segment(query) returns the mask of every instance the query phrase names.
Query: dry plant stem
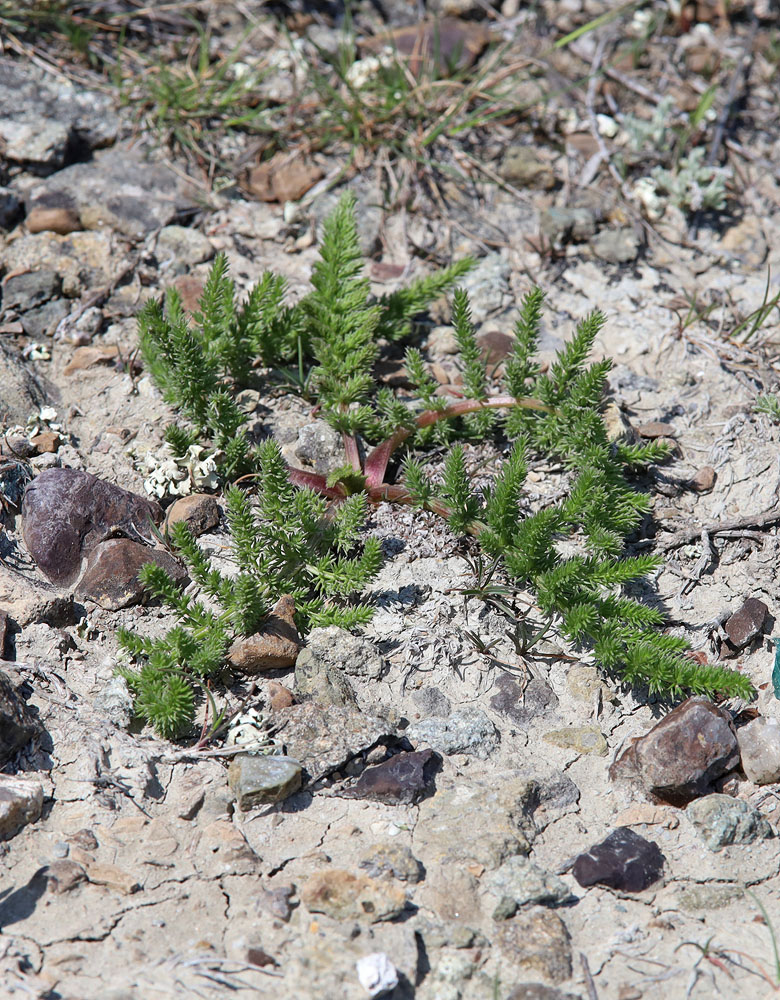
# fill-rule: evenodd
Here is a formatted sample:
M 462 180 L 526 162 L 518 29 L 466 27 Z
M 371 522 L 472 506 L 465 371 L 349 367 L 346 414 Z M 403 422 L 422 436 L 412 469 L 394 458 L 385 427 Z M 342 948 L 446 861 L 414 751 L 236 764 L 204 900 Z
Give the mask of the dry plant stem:
M 663 551 L 668 551 L 686 544 L 702 536 L 703 532 L 709 535 L 737 531 L 744 528 L 763 527 L 780 522 L 780 507 L 769 511 L 704 526 L 697 527 L 678 533 L 667 541 L 658 544 L 658 550 Z

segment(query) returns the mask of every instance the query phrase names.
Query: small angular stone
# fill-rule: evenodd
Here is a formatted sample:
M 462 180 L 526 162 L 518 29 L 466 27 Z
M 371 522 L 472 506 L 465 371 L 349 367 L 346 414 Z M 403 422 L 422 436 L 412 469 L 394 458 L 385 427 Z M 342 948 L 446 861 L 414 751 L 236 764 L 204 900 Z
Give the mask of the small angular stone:
M 66 586 L 74 583 L 81 569 L 82 558 L 104 540 L 119 535 L 138 540 L 152 541 L 151 523 L 158 524 L 162 519 L 162 511 L 157 504 L 122 489 L 83 471 L 66 468 L 52 468 L 41 473 L 27 486 L 22 507 L 23 536 L 29 552 L 43 573 L 53 582 Z
M 744 647 L 761 632 L 769 609 L 765 603 L 755 598 L 748 598 L 739 610 L 730 616 L 724 624 L 724 628 L 731 644 L 738 648 Z
M 586 725 L 584 726 L 573 726 L 549 731 L 543 735 L 543 739 L 547 742 L 565 749 L 571 749 L 581 753 L 596 754 L 604 757 L 608 752 L 608 747 L 605 737 L 597 726 Z
M 702 697 L 691 697 L 677 707 L 642 737 L 636 739 L 610 768 L 609 773 L 613 780 L 624 778 L 639 781 L 646 791 L 674 805 L 684 804 L 709 790 L 713 781 L 738 765 L 739 757 L 736 734 L 729 714 Z
M 351 797 L 368 799 L 389 804 L 411 804 L 417 801 L 424 795 L 431 785 L 439 760 L 432 750 L 428 749 L 418 752 L 401 752 L 374 767 L 366 768 L 352 787 L 347 793 Z
M 277 681 L 273 680 L 268 683 L 266 690 L 266 697 L 271 708 L 275 711 L 280 709 L 289 707 L 295 703 L 295 698 L 293 692 L 288 688 Z
M 515 336 L 495 330 L 491 330 L 479 335 L 478 340 L 478 345 L 484 361 L 487 365 L 492 366 L 500 364 L 512 353 L 516 340 Z
M 148 593 L 137 575 L 145 564 L 152 563 L 160 566 L 178 583 L 183 583 L 188 577 L 181 563 L 166 551 L 150 547 L 126 538 L 114 538 L 100 543 L 90 551 L 85 568 L 77 587 L 78 595 L 93 601 L 107 610 L 116 610 L 140 603 Z
M 62 894 L 74 888 L 87 879 L 86 872 L 82 865 L 72 860 L 58 860 L 48 865 L 46 873 L 50 890 L 57 894 Z
M 502 923 L 497 938 L 498 947 L 509 963 L 526 973 L 535 973 L 555 984 L 561 983 L 572 976 L 572 950 L 570 936 L 565 924 L 557 914 L 543 908 L 529 910 L 521 910 L 513 918 Z
M 572 870 L 575 879 L 583 887 L 599 884 L 627 892 L 640 892 L 663 876 L 664 858 L 656 843 L 645 839 L 627 827 L 620 827 L 611 833 L 603 841 L 577 857 Z
M 392 882 L 372 879 L 364 875 L 356 875 L 346 870 L 332 869 L 313 874 L 300 888 L 300 898 L 311 912 L 323 913 L 337 920 L 366 920 L 373 922 L 392 919 L 402 913 L 407 904 L 405 889 Z
M 228 662 L 238 670 L 248 674 L 254 674 L 277 669 L 284 669 L 294 666 L 303 644 L 300 638 L 294 621 L 295 605 L 292 598 L 286 595 L 280 598 L 260 631 L 251 636 L 238 638 L 231 646 L 227 656 Z
M 754 841 L 773 837 L 774 833 L 769 823 L 759 811 L 743 800 L 726 795 L 715 793 L 691 802 L 686 809 L 686 814 L 703 840 L 711 850 L 716 851 L 730 844 L 749 843 Z
M 43 789 L 40 781 L 33 777 L 25 775 L 10 775 L 0 774 L 0 840 L 9 840 L 26 825 L 39 819 L 41 815 L 43 803 Z
M 257 805 L 274 803 L 286 799 L 300 788 L 302 780 L 302 770 L 299 762 L 289 757 L 240 754 L 233 759 L 228 770 L 228 780 L 240 810 L 246 811 Z
M 493 913 L 494 919 L 506 919 L 514 914 L 519 907 L 530 904 L 557 905 L 569 899 L 571 895 L 569 888 L 561 879 L 521 856 L 515 856 L 509 858 L 495 871 L 484 877 L 483 883 L 491 898 L 498 903 Z
M 50 207 L 39 205 L 31 208 L 25 219 L 25 224 L 29 233 L 52 232 L 63 235 L 83 229 L 78 211 L 66 206 Z
M 499 743 L 499 735 L 495 727 L 484 712 L 476 707 L 468 707 L 455 712 L 445 718 L 429 718 L 413 724 L 404 732 L 413 745 L 426 744 L 440 753 L 449 755 L 460 753 L 470 754 L 480 759 L 486 759 Z
M 759 717 L 737 730 L 737 738 L 743 771 L 750 781 L 760 785 L 770 784 L 780 780 L 780 720 L 770 717 Z
M 23 747 L 37 734 L 42 730 L 37 720 L 15 689 L 9 678 L 4 672 L 0 671 L 0 767 L 4 766 L 17 751 Z
M 674 436 L 675 432 L 673 425 L 665 422 L 657 421 L 651 421 L 637 426 L 637 432 L 642 438 L 651 439 Z
M 219 509 L 215 498 L 208 494 L 191 494 L 177 499 L 167 511 L 166 524 L 169 529 L 175 523 L 183 521 L 196 537 L 201 535 L 215 527 L 219 524 Z
M 361 957 L 356 963 L 356 971 L 359 982 L 368 993 L 370 997 L 376 997 L 394 990 L 399 981 L 398 973 L 387 955 L 383 952 L 376 952 Z
M 558 699 L 551 687 L 542 678 L 532 678 L 524 689 L 509 673 L 502 673 L 495 681 L 496 694 L 491 697 L 490 706 L 497 713 L 504 716 L 519 726 L 526 727 L 536 718 L 554 711 L 558 704 Z
M 389 875 L 402 881 L 413 883 L 419 882 L 423 877 L 423 871 L 422 866 L 407 846 L 397 843 L 373 845 L 367 856 L 360 861 L 359 867 L 365 870 L 368 875 L 375 878 Z
M 710 491 L 713 488 L 717 478 L 715 470 L 709 466 L 702 466 L 696 473 L 689 483 L 689 487 L 695 492 L 702 493 Z
M 93 863 L 86 868 L 87 879 L 93 884 L 105 886 L 125 895 L 130 895 L 140 890 L 141 886 L 136 876 L 132 873 L 113 864 Z

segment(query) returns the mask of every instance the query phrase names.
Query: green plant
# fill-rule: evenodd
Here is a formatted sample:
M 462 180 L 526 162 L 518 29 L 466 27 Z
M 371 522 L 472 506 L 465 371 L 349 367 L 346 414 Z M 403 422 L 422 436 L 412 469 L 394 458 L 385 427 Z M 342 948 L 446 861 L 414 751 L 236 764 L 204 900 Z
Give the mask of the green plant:
M 758 397 L 754 405 L 755 412 L 764 414 L 770 417 L 775 423 L 780 423 L 780 398 L 775 394 L 767 393 Z
M 659 167 L 654 169 L 651 175 L 658 188 L 667 193 L 671 202 L 679 208 L 692 211 L 717 209 L 722 210 L 726 203 L 726 179 L 727 173 L 725 169 L 705 164 L 704 159 L 707 152 L 702 145 L 691 150 L 688 155 L 680 159 L 676 170 L 669 171 Z
M 141 570 L 141 579 L 151 593 L 176 612 L 180 623 L 163 637 L 152 640 L 121 629 L 118 634 L 120 645 L 142 664 L 139 670 L 123 667 L 122 672 L 135 696 L 136 711 L 166 737 L 179 735 L 191 725 L 195 706 L 194 684 L 220 674 L 228 648 L 235 637 L 251 635 L 261 627 L 275 601 L 284 594 L 294 598 L 297 624 L 302 629 L 333 624 L 351 628 L 369 620 L 371 608 L 353 599 L 376 574 L 382 557 L 377 539 L 365 538 L 359 555 L 353 555 L 363 533 L 367 510 L 367 495 L 358 493 L 334 508 L 312 491 L 292 486 L 278 445 L 269 439 L 259 447 L 258 501 L 254 506 L 247 494 L 234 486 L 226 492 L 226 509 L 236 574 L 229 576 L 213 568 L 187 526 L 179 521 L 171 530 L 173 550 L 183 558 L 205 601 L 183 592 L 162 567 L 150 563 Z
M 189 718 L 193 705 L 183 694 L 182 675 L 209 676 L 219 669 L 230 637 L 259 628 L 273 596 L 291 592 L 298 602 L 301 628 L 331 620 L 347 625 L 365 622 L 370 609 L 339 604 L 336 598 L 358 593 L 379 565 L 376 543 L 366 539 L 361 557 L 349 557 L 369 504 L 384 501 L 426 508 L 446 518 L 455 532 L 472 534 L 495 565 L 488 577 L 511 588 L 531 587 L 542 611 L 575 645 L 591 647 L 601 664 L 655 691 L 751 695 L 752 687 L 744 675 L 715 666 L 700 666 L 687 656 L 685 640 L 661 632 L 662 614 L 624 593 L 623 588 L 660 566 L 658 556 L 624 556 L 625 542 L 648 508 L 648 498 L 628 485 L 624 469 L 660 460 L 667 454 L 663 444 L 610 442 L 599 411 L 610 360 L 587 361 L 605 317 L 597 310 L 586 317 L 546 372 L 536 360 L 544 294 L 535 288 L 525 297 L 515 329 L 515 345 L 498 383 L 490 377 L 479 351 L 466 293 L 455 290 L 452 320 L 460 352 L 463 396 L 453 402 L 439 395 L 419 348 L 407 348 L 407 368 L 417 399 L 402 399 L 377 385 L 372 372 L 381 337 L 409 337 L 413 315 L 463 271 L 461 264 L 376 301 L 371 299 L 359 251 L 352 198 L 345 197 L 326 224 L 311 293 L 291 308 L 283 305 L 283 285 L 268 274 L 239 307 L 222 258 L 215 263 L 193 328 L 175 297 L 146 306 L 141 317 L 141 348 L 154 377 L 190 424 L 169 429 L 168 442 L 190 445 L 205 433 L 224 453 L 222 475 L 239 473 L 236 455 L 259 482 L 260 521 L 249 520 L 247 499 L 236 489 L 228 491 L 229 524 L 240 572 L 234 585 L 213 571 L 191 537 L 178 528 L 173 541 L 190 566 L 196 583 L 224 608 L 217 616 L 182 594 L 155 568 L 144 570 L 147 586 L 177 610 L 184 624 L 156 643 L 123 634 L 123 644 L 147 663 L 133 678 L 140 710 L 162 730 L 174 731 L 170 718 Z M 347 463 L 327 476 L 285 466 L 274 443 L 251 446 L 234 394 L 253 377 L 255 356 L 267 362 L 296 350 L 320 412 L 342 436 Z M 439 480 L 429 477 L 421 455 L 431 441 L 480 440 L 495 431 L 514 443 L 489 489 L 473 491 L 462 445 L 451 445 Z M 523 511 L 522 491 L 528 452 L 559 458 L 570 480 L 567 498 L 532 514 Z M 403 448 L 399 478 L 390 466 Z

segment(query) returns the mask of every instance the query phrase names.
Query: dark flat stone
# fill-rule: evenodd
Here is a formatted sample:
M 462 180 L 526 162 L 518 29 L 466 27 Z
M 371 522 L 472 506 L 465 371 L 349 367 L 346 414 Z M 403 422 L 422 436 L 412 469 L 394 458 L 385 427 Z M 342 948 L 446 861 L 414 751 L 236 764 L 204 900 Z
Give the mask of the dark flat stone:
M 365 769 L 355 784 L 347 793 L 352 797 L 369 799 L 390 804 L 410 804 L 419 800 L 430 787 L 440 759 L 431 749 L 416 752 L 401 752 L 378 765 Z
M 572 870 L 575 879 L 583 888 L 598 884 L 628 892 L 639 892 L 660 879 L 663 873 L 664 858 L 656 843 L 645 839 L 627 827 L 619 827 L 600 843 L 577 857 Z
M 107 610 L 116 610 L 143 602 L 146 592 L 138 574 L 143 566 L 152 562 L 161 566 L 177 582 L 183 583 L 188 577 L 181 563 L 164 550 L 158 550 L 126 538 L 115 538 L 100 543 L 90 553 L 82 576 L 77 586 L 79 596 L 92 600 Z

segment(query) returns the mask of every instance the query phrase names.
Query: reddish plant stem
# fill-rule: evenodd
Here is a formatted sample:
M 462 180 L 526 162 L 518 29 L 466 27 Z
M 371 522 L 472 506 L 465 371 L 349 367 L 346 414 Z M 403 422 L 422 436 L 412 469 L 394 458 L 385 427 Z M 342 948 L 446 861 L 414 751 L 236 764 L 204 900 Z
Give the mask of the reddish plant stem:
M 555 412 L 554 408 L 530 398 L 517 398 L 507 395 L 490 397 L 484 400 L 467 399 L 452 404 L 440 410 L 426 410 L 416 418 L 414 428 L 400 428 L 390 437 L 375 447 L 367 456 L 365 462 L 365 471 L 367 488 L 380 487 L 383 483 L 389 461 L 395 451 L 415 430 L 430 426 L 443 419 L 449 419 L 487 409 L 518 407 L 538 410 L 549 413 Z

